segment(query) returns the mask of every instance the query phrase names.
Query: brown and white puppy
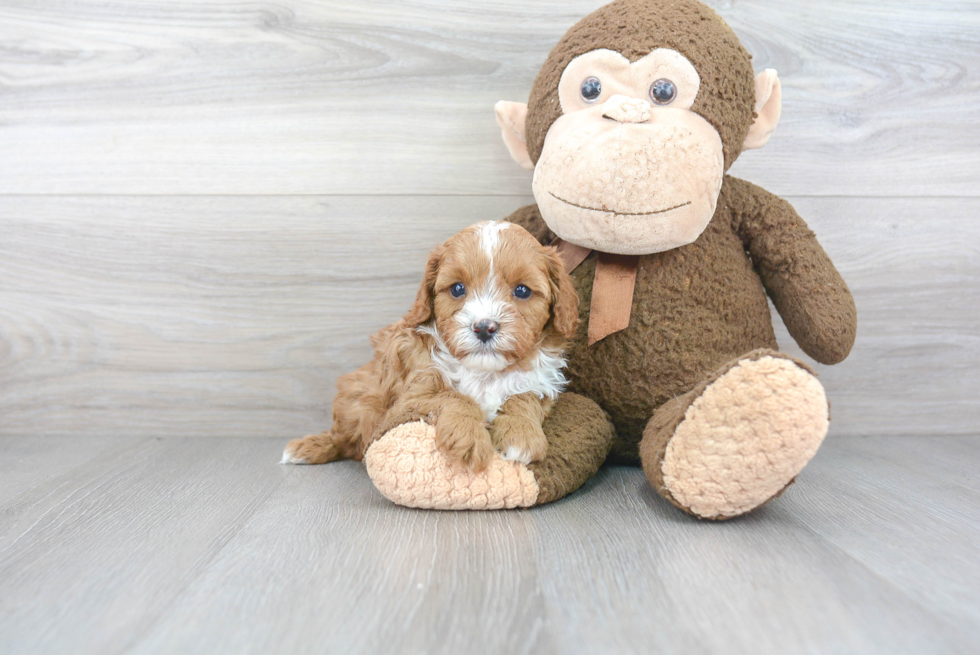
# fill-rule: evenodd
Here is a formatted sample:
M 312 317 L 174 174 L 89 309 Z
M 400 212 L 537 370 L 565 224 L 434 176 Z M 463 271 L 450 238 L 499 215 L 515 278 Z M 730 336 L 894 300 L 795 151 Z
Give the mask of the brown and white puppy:
M 431 253 L 415 303 L 403 319 L 373 336 L 374 356 L 369 364 L 338 379 L 332 430 L 289 442 L 281 462 L 319 464 L 340 459 L 361 459 L 370 444 L 396 425 L 420 418 L 435 424 L 437 445 L 452 462 L 467 465 L 476 472 L 486 469 L 497 451 L 505 458 L 528 463 L 543 459 L 548 445 L 541 426 L 554 400 L 565 386 L 563 349 L 578 325 L 578 299 L 556 249 L 542 246 L 525 229 L 507 222 L 485 222 L 460 231 Z

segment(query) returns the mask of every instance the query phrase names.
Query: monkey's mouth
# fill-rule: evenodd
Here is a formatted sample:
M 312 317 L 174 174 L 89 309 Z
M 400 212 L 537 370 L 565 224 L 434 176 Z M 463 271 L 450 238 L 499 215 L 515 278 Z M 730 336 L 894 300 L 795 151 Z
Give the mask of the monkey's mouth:
M 611 209 L 595 208 L 577 204 L 564 199 L 549 191 L 550 195 L 561 202 L 577 208 L 603 213 L 610 213 L 616 216 L 643 216 L 660 214 L 668 212 L 691 204 L 691 200 L 672 207 L 646 212 L 621 212 Z

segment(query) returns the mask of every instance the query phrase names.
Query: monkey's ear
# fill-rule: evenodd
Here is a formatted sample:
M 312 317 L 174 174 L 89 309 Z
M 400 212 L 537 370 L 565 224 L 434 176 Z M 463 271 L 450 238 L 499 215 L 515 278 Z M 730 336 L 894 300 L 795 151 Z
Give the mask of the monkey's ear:
M 772 69 L 767 69 L 757 75 L 755 79 L 755 94 L 756 100 L 754 110 L 757 116 L 751 127 L 743 145 L 743 149 L 751 149 L 760 148 L 766 144 L 777 125 L 781 114 L 781 85 L 776 71 Z
M 527 170 L 533 170 L 534 166 L 530 158 L 525 138 L 525 124 L 528 108 L 527 104 L 507 101 L 498 101 L 494 108 L 497 121 L 502 130 L 503 140 L 515 162 Z

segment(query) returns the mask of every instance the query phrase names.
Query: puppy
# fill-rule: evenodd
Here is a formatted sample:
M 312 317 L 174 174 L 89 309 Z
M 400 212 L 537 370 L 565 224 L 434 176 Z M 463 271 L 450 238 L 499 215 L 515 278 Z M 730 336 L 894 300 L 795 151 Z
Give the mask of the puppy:
M 403 319 L 371 337 L 375 355 L 370 363 L 338 379 L 331 431 L 291 441 L 284 450 L 282 463 L 319 464 L 341 459 L 361 459 L 370 444 L 398 424 L 421 419 L 435 427 L 437 446 L 453 464 L 469 466 L 475 473 L 486 469 L 497 451 L 506 459 L 528 463 L 543 459 L 548 446 L 541 425 L 565 384 L 563 348 L 578 327 L 578 298 L 556 249 L 541 246 L 524 228 L 507 222 L 484 222 L 461 231 L 431 252 L 415 303 Z

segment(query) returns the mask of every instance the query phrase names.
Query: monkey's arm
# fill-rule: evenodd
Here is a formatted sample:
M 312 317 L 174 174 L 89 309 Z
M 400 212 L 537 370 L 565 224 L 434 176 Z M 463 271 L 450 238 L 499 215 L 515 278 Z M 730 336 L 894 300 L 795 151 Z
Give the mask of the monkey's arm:
M 543 220 L 536 204 L 526 206 L 519 209 L 508 216 L 503 220 L 519 225 L 524 228 L 543 245 L 549 245 L 556 237 Z
M 788 202 L 747 181 L 725 176 L 726 198 L 732 213 L 733 225 L 748 252 L 764 286 L 794 339 L 806 353 L 817 361 L 826 364 L 838 363 L 848 356 L 855 339 L 856 329 L 856 307 L 848 287 L 818 242 L 815 235 Z

